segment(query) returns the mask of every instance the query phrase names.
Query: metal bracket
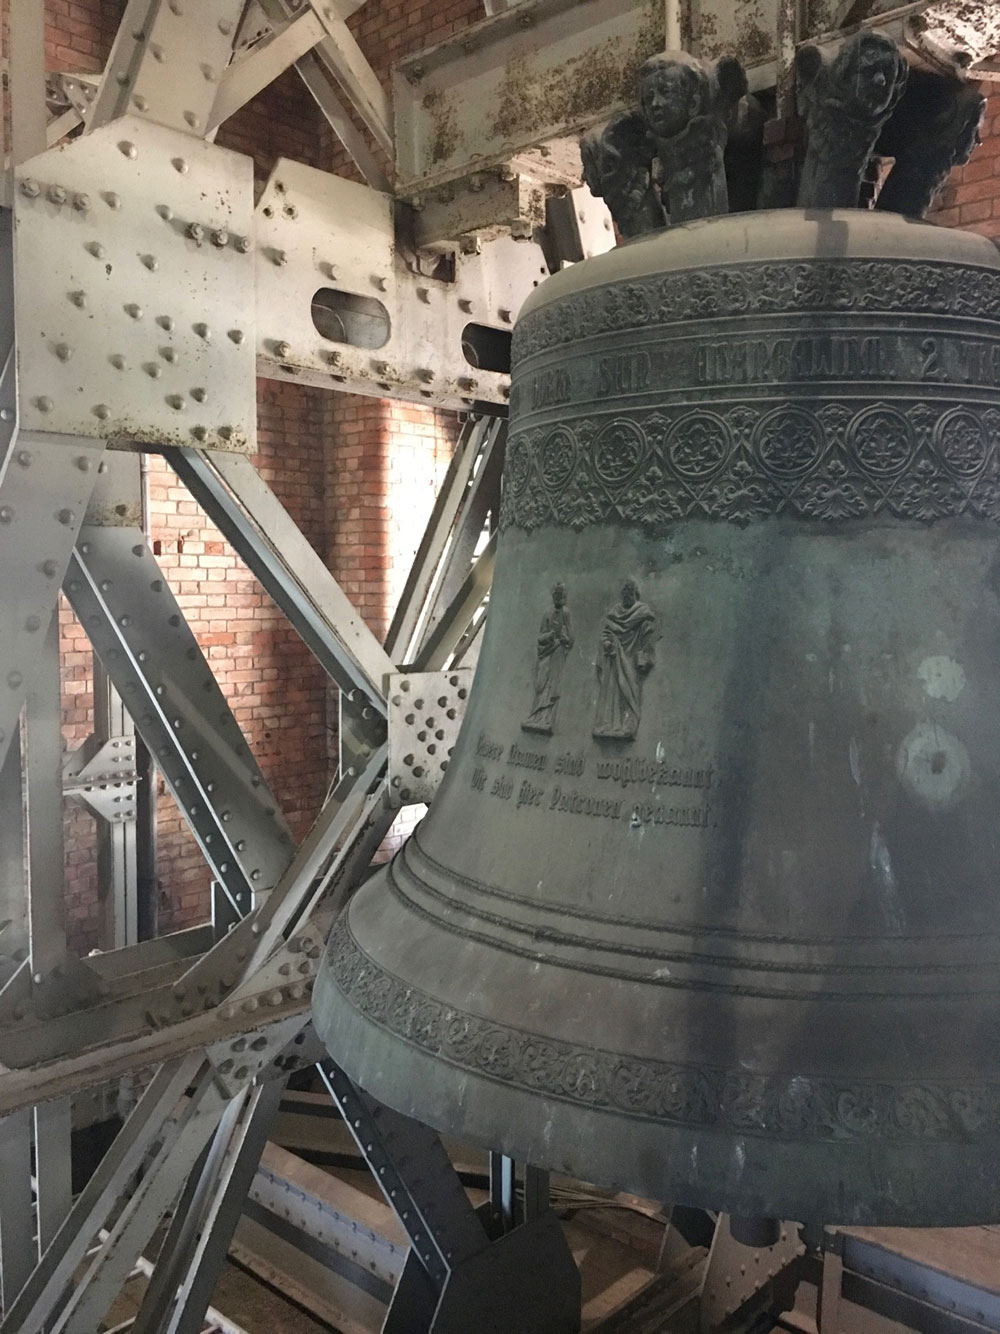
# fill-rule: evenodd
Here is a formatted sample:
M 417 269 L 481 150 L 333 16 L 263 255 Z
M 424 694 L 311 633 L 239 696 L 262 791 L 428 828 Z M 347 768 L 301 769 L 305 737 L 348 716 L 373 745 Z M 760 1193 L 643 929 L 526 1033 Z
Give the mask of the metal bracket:
M 63 795 L 79 798 L 99 817 L 110 823 L 118 823 L 136 819 L 136 796 L 138 776 L 135 766 L 135 735 L 110 738 L 101 745 L 93 735 L 83 746 L 65 756 L 63 771 Z
M 699 1311 L 701 1334 L 708 1334 L 720 1328 L 744 1307 L 756 1302 L 768 1303 L 773 1294 L 773 1283 L 806 1252 L 795 1223 L 782 1223 L 778 1241 L 772 1246 L 753 1248 L 737 1241 L 731 1234 L 729 1215 L 720 1214 L 705 1270 Z
M 464 715 L 473 672 L 469 667 L 439 672 L 404 672 L 392 674 L 389 679 L 389 759 L 390 803 L 397 807 L 414 803 L 429 803 L 433 798 L 447 769 Z

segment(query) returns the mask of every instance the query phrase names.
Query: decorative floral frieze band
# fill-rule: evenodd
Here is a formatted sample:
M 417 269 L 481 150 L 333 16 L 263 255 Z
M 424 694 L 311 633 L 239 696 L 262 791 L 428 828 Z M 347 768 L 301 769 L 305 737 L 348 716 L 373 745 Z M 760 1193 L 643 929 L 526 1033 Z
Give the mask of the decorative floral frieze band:
M 914 1142 L 962 1142 L 1000 1137 L 1000 1086 L 986 1083 L 957 1085 L 929 1080 L 902 1084 L 756 1073 L 622 1055 L 560 1041 L 473 1015 L 438 1001 L 388 972 L 361 950 L 351 932 L 345 912 L 335 926 L 330 943 L 330 976 L 351 1006 L 367 1020 L 422 1051 L 480 1077 L 496 1080 L 529 1093 L 666 1125 L 803 1140 Z
M 830 521 L 888 516 L 925 522 L 964 514 L 1000 523 L 1000 409 L 936 401 L 816 401 L 744 404 L 715 410 L 702 406 L 585 415 L 546 426 L 514 428 L 507 445 L 501 524 L 530 530 L 548 524 L 581 529 L 594 523 L 619 522 L 655 527 L 686 519 L 722 520 L 740 525 L 771 516 Z
M 561 345 L 578 343 L 598 336 L 657 325 L 669 326 L 700 319 L 734 319 L 752 315 L 841 314 L 937 315 L 1000 321 L 1000 271 L 959 264 L 918 261 L 812 259 L 799 261 L 751 263 L 676 271 L 637 280 L 608 283 L 553 301 L 520 318 L 514 331 L 513 358 L 515 367 L 536 353 Z

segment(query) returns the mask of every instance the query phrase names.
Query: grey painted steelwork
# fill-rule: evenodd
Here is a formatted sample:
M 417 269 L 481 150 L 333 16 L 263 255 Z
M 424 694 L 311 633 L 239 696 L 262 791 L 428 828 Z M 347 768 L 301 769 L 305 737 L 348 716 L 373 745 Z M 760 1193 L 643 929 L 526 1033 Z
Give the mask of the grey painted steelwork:
M 15 199 L 15 298 L 18 326 L 19 423 L 22 429 L 81 437 L 250 450 L 255 445 L 252 163 L 183 132 L 125 116 L 17 168 Z
M 151 553 L 141 529 L 85 526 L 66 579 L 65 590 L 141 734 L 189 822 L 215 875 L 239 909 L 247 912 L 256 894 L 274 886 L 294 852 L 287 825 L 203 655 Z

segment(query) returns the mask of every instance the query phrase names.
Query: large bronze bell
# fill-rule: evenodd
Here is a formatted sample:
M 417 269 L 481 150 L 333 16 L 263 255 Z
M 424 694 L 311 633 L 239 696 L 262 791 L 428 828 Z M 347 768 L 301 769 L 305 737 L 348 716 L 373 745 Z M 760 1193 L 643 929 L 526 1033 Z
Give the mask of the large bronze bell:
M 392 864 L 363 887 L 335 928 L 315 996 L 317 1028 L 346 1071 L 379 1099 L 436 1127 L 554 1170 L 672 1202 L 812 1222 L 951 1226 L 1000 1219 L 1000 253 L 988 240 L 878 213 L 786 211 L 718 217 L 638 239 L 550 278 L 518 321 L 500 548 L 484 646 L 459 745 L 431 813 Z

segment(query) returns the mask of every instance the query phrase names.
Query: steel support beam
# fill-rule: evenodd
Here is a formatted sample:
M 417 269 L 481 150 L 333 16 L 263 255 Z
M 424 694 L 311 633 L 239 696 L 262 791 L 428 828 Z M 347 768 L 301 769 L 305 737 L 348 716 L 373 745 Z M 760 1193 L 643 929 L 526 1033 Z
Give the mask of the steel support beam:
M 194 1053 L 159 1069 L 45 1252 L 15 1301 L 5 1303 L 0 1334 L 26 1334 L 43 1329 L 109 1212 L 137 1172 L 155 1139 L 204 1061 L 203 1053 Z
M 111 52 L 87 126 L 88 133 L 125 114 L 135 115 L 199 138 L 205 136 L 220 75 L 230 61 L 234 36 L 244 9 L 244 0 L 200 0 L 196 5 L 179 0 L 129 0 Z
M 35 0 L 11 0 L 8 19 L 8 56 L 6 64 L 11 115 L 10 134 L 10 158 L 15 167 L 45 149 L 47 116 L 45 86 L 44 39 L 44 8 Z
M 66 579 L 66 592 L 109 676 L 187 818 L 216 879 L 222 883 L 238 912 L 247 913 L 255 895 L 275 884 L 293 854 L 290 832 L 258 765 L 140 529 L 86 525 Z
M 242 456 L 182 449 L 166 451 L 167 460 L 285 615 L 328 674 L 343 689 L 360 688 L 384 719 L 386 712 L 386 677 L 396 669 L 391 656 L 381 647 L 342 589 L 250 461 Z
M 287 69 L 307 54 L 325 36 L 325 30 L 316 13 L 310 9 L 305 9 L 275 28 L 227 69 L 220 80 L 207 124 L 207 131 L 211 133 L 263 90 Z

